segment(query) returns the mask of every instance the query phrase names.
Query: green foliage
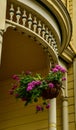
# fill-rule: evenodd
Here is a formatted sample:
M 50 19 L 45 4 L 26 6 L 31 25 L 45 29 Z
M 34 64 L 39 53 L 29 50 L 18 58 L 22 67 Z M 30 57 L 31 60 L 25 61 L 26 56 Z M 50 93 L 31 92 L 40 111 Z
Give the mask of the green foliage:
M 37 111 L 43 110 L 45 105 L 47 109 L 48 107 L 49 109 L 48 100 L 46 99 L 50 99 L 55 97 L 58 96 L 59 92 L 60 91 L 63 80 L 67 79 L 64 77 L 63 77 L 65 72 L 67 71 L 62 67 L 58 65 L 55 66 L 55 67 L 51 69 L 49 73 L 48 72 L 47 76 L 43 78 L 40 74 L 36 74 L 34 77 L 31 73 L 32 72 L 24 73 L 20 74 L 22 75 L 13 75 L 13 78 L 16 82 L 15 83 L 9 92 L 10 92 L 11 96 L 13 94 L 16 98 L 20 98 L 21 99 L 25 102 L 25 106 L 29 104 L 30 103 L 34 102 L 38 102 L 39 98 L 42 98 L 43 102 L 41 103 L 43 104 L 40 108 L 40 106 L 35 107 L 37 108 Z

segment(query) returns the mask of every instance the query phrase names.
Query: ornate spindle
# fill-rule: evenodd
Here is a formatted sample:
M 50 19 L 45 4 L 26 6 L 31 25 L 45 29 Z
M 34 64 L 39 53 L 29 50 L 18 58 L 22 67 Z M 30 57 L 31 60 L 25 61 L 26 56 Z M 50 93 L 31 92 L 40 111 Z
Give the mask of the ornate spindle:
M 43 23 L 42 30 L 42 36 L 44 39 L 45 35 L 45 25 Z
M 57 45 L 55 39 L 53 42 L 53 46 L 54 50 L 58 53 Z
M 11 7 L 9 11 L 10 13 L 10 20 L 13 21 L 14 11 L 13 4 L 11 4 Z
M 49 44 L 51 45 L 51 41 L 52 35 L 50 30 L 49 34 L 48 39 Z
M 32 19 L 31 14 L 30 12 L 28 19 L 28 28 L 31 29 L 32 23 Z
M 56 44 L 53 37 L 52 38 L 52 43 L 54 50 L 55 48 L 55 46 Z
M 27 17 L 26 12 L 24 9 L 22 17 L 23 26 L 25 26 Z
M 52 48 L 54 46 L 53 43 L 53 35 L 51 33 L 50 38 Z
M 33 24 L 33 28 L 34 32 L 36 32 L 37 26 L 37 22 L 36 17 L 34 17 Z
M 48 28 L 46 28 L 45 35 L 45 40 L 48 41 L 48 37 L 49 33 L 48 32 Z
M 41 35 L 41 27 L 42 29 L 41 21 L 39 19 L 38 26 L 38 34 Z
M 17 23 L 21 22 L 20 21 L 21 14 L 20 7 L 17 7 L 16 15 Z

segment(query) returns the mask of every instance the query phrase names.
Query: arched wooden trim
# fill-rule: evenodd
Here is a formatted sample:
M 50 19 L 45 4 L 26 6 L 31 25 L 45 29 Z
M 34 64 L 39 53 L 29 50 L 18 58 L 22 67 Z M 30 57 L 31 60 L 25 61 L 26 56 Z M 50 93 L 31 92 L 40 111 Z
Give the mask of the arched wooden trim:
M 46 51 L 49 57 L 51 62 L 53 63 L 51 64 L 58 64 L 59 63 L 58 58 L 58 56 L 54 50 L 48 43 L 48 42 L 41 37 L 37 34 L 31 30 L 27 28 L 22 26 L 22 25 L 16 23 L 9 20 L 6 20 L 6 25 L 7 29 L 9 27 L 11 27 L 23 33 L 25 33 L 29 36 L 30 36 L 34 39 L 36 40 L 34 41 L 38 41 L 39 44 L 45 49 L 46 49 Z M 7 25 L 8 25 L 8 26 L 7 27 Z

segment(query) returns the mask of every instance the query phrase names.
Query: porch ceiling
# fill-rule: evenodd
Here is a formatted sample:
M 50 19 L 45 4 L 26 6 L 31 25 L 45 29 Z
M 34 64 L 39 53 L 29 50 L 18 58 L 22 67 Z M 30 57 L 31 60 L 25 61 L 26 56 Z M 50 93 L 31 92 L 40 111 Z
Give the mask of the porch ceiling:
M 2 56 L 2 60 L 1 63 L 2 61 L 0 68 L 0 80 L 6 80 L 6 79 L 11 77 L 14 73 L 17 74 L 22 72 L 23 71 L 27 71 L 27 70 L 35 72 L 39 72 L 43 74 L 47 73 L 47 72 L 49 69 L 49 59 L 47 54 L 39 44 L 35 41 L 24 34 L 22 34 L 19 32 L 15 30 L 8 28 L 6 32 L 4 33 L 3 40 Z

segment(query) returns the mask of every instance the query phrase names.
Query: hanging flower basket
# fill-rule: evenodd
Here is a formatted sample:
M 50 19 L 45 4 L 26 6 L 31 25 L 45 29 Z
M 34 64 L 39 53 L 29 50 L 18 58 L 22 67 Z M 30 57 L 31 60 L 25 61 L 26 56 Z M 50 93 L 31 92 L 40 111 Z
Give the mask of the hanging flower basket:
M 43 90 L 42 95 L 43 99 L 49 99 L 56 98 L 58 96 L 61 89 L 61 84 L 58 84 L 58 88 L 56 84 L 55 84 L 56 85 L 52 88 L 48 88 L 45 90 Z
M 31 104 L 29 103 L 38 102 L 39 98 L 42 98 L 42 103 L 41 105 L 37 105 L 36 107 L 36 111 L 41 111 L 45 109 L 43 108 L 49 108 L 50 106 L 49 102 L 48 104 L 48 99 L 51 99 L 57 97 L 61 90 L 62 84 L 64 80 L 66 80 L 66 78 L 64 76 L 64 75 L 66 71 L 64 68 L 59 65 L 56 65 L 55 67 L 51 69 L 49 73 L 44 77 L 43 77 L 39 74 L 37 74 L 33 76 L 31 72 L 21 73 L 23 74 L 17 75 L 13 75 L 13 80 L 14 78 L 15 82 L 12 87 L 9 91 L 10 94 L 15 96 L 16 98 L 20 98 L 21 100 L 25 102 L 25 106 Z

